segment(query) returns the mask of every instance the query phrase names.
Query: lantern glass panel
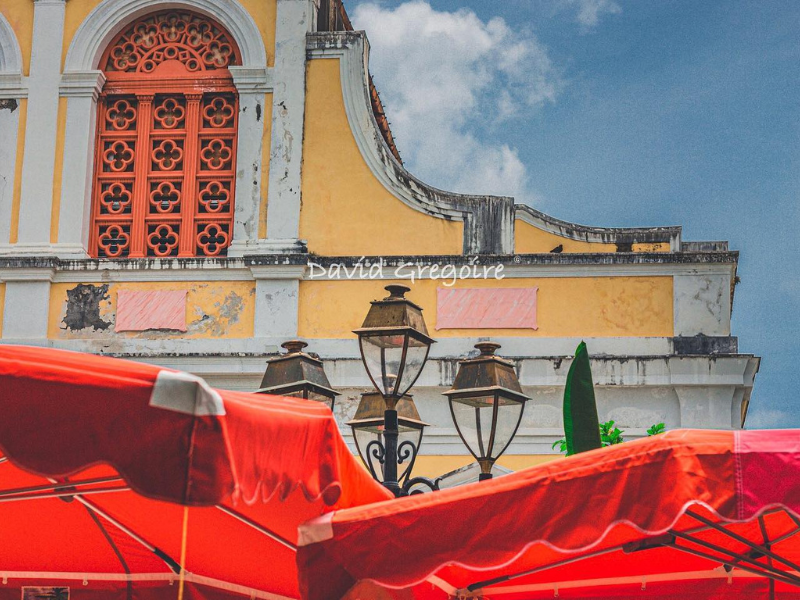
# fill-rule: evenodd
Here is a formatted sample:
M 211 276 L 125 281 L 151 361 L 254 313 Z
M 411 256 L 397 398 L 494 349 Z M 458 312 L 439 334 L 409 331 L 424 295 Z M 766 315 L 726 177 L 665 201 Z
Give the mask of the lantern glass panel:
M 397 378 L 402 363 L 406 334 L 392 334 L 390 335 L 369 335 L 360 337 L 361 348 L 367 370 L 378 390 L 385 396 L 390 396 L 394 395 Z
M 378 427 L 352 427 L 357 448 L 362 461 L 368 464 L 367 447 L 370 442 L 377 440 L 383 445 L 384 440 L 382 435 L 383 426 Z M 377 460 L 373 459 L 374 462 L 373 467 L 379 466 Z
M 426 362 L 430 346 L 429 342 L 419 340 L 412 336 L 408 337 L 408 347 L 406 355 L 406 362 L 401 376 L 401 380 L 396 391 L 396 395 L 403 395 L 412 387 L 420 374 Z
M 454 419 L 466 445 L 477 459 L 490 458 L 495 459 L 501 455 L 515 434 L 524 406 L 523 402 L 507 398 L 501 395 L 490 394 L 483 396 L 451 399 L 451 403 Z M 495 402 L 498 402 L 496 421 L 493 428 L 493 419 L 495 419 Z M 492 439 L 492 432 L 494 428 L 494 439 Z
M 489 445 L 491 434 L 494 406 L 494 395 L 484 396 L 485 397 L 452 399 L 451 404 L 454 420 L 462 436 L 464 442 L 472 454 L 477 458 L 484 458 L 488 456 Z
M 497 417 L 495 432 L 495 436 L 491 453 L 491 458 L 495 459 L 501 455 L 509 444 L 513 437 L 519 424 L 524 406 L 524 402 L 512 400 L 500 396 Z

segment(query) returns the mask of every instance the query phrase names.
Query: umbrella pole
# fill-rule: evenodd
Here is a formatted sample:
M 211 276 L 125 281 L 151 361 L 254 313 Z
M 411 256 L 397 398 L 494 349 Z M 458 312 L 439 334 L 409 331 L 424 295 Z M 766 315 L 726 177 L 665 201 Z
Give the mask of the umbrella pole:
M 185 580 L 185 573 L 187 537 L 188 525 L 188 506 L 184 506 L 183 523 L 181 537 L 181 548 L 180 563 L 181 567 L 179 577 L 178 600 L 183 600 Z

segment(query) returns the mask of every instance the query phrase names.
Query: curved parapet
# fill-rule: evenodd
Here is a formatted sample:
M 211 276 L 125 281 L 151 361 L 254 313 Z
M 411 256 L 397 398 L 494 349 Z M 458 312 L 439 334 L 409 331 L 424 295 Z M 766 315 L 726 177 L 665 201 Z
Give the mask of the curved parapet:
M 611 228 L 589 227 L 558 220 L 528 206 L 514 203 L 513 198 L 483 195 L 467 195 L 447 192 L 426 184 L 407 171 L 389 146 L 373 112 L 368 70 L 369 44 L 364 31 L 341 31 L 307 34 L 308 59 L 335 58 L 339 60 L 342 95 L 348 123 L 360 153 L 373 175 L 391 195 L 413 209 L 437 218 L 463 222 L 463 254 L 501 254 L 555 252 L 680 252 L 681 227 L 633 228 Z
M 465 195 L 446 192 L 425 184 L 408 172 L 392 153 L 379 128 L 372 110 L 367 69 L 369 46 L 365 33 L 360 31 L 309 33 L 307 45 L 310 58 L 338 58 L 340 63 L 342 90 L 346 114 L 357 145 L 362 156 L 375 176 L 390 193 L 411 208 L 442 219 L 464 222 L 463 253 L 468 254 L 513 254 L 514 200 L 508 197 Z
M 592 227 L 563 221 L 545 214 L 526 205 L 515 204 L 515 219 L 565 240 L 580 243 L 570 248 L 566 247 L 569 242 L 563 243 L 564 251 L 593 251 L 581 248 L 585 244 L 599 244 L 607 251 L 625 252 L 638 251 L 681 251 L 681 227 L 619 228 Z M 532 248 L 525 247 L 526 243 L 533 244 L 532 240 L 526 240 L 519 234 L 517 241 L 517 251 L 523 253 L 532 253 Z

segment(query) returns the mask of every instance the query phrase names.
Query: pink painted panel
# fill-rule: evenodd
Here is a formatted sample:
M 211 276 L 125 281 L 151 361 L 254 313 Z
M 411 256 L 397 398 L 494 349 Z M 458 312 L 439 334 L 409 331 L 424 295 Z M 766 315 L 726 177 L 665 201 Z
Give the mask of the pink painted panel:
M 537 287 L 529 288 L 468 288 L 464 289 L 446 288 L 439 288 L 437 296 L 437 320 L 436 329 L 455 328 L 485 329 L 496 328 L 521 329 L 537 329 Z
M 119 290 L 117 298 L 117 309 L 115 327 L 115 331 L 141 331 L 153 329 L 168 329 L 180 331 L 186 331 L 186 291 L 137 291 Z

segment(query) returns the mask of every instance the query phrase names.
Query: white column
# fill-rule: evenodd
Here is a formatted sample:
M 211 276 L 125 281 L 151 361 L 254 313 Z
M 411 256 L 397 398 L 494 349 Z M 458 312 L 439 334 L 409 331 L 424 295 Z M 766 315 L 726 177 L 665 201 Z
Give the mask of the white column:
M 261 218 L 261 195 L 263 171 L 263 144 L 264 120 L 271 117 L 266 111 L 272 108 L 265 105 L 265 93 L 272 90 L 271 77 L 272 71 L 263 67 L 252 67 L 234 66 L 230 68 L 239 96 L 239 114 L 237 148 L 237 172 L 235 198 L 235 208 L 232 243 L 228 250 L 228 256 L 238 256 L 268 252 L 270 248 L 260 247 L 258 237 L 259 225 Z
M 256 296 L 254 334 L 254 338 L 266 338 L 265 343 L 279 344 L 283 341 L 298 337 L 298 318 L 299 284 L 306 269 L 305 265 L 264 265 L 250 267 L 256 282 Z
M 25 144 L 26 151 L 23 158 L 17 253 L 36 254 L 52 253 L 50 242 L 50 232 L 59 90 L 65 7 L 65 0 L 35 0 L 31 62 L 28 83 L 29 90 Z
M 65 135 L 58 235 L 57 254 L 65 258 L 84 258 L 88 256 L 87 252 L 91 217 L 91 201 L 96 120 L 97 99 L 105 81 L 105 75 L 100 71 L 88 71 L 84 72 L 67 72 L 63 75 L 60 89 L 61 95 L 68 98 Z
M 306 57 L 306 34 L 313 30 L 315 11 L 314 0 L 277 0 L 277 13 L 274 93 L 273 97 L 267 225 L 268 242 L 275 251 L 289 251 L 298 249 L 299 223 L 301 195 L 301 174 L 305 101 Z
M 54 274 L 54 269 L 42 268 L 8 270 L 0 273 L 0 277 L 5 283 L 5 294 L 2 337 L 5 340 L 22 340 L 28 343 L 37 340 L 45 341 L 47 337 L 49 314 L 50 287 Z

